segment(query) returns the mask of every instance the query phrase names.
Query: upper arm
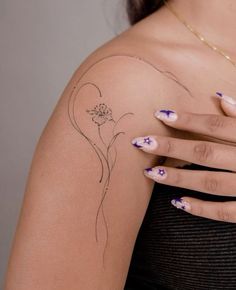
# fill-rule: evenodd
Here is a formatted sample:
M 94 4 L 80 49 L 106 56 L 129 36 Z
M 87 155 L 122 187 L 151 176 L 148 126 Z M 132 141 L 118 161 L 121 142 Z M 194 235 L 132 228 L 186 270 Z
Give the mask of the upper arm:
M 151 68 L 139 63 L 136 59 L 114 58 L 100 61 L 90 68 L 76 71 L 63 93 L 41 135 L 34 154 L 28 179 L 21 213 L 11 253 L 6 281 L 6 290 L 23 290 L 33 289 L 56 290 L 69 289 L 98 290 L 123 289 L 136 237 L 149 202 L 153 183 L 143 175 L 143 168 L 154 166 L 157 156 L 139 151 L 130 144 L 134 137 L 164 132 L 163 128 L 153 116 L 153 112 L 158 106 L 158 96 L 156 100 L 156 108 L 147 100 L 151 92 L 151 83 L 154 78 Z M 142 82 L 147 73 L 151 77 Z

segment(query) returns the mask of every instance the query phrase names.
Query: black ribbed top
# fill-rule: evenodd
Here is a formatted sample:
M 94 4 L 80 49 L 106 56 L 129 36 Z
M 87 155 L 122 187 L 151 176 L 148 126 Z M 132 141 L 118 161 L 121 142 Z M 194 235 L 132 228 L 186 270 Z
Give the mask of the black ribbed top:
M 184 195 L 195 197 L 203 200 L 220 201 L 236 200 L 236 188 L 235 191 L 235 197 L 230 197 L 216 196 L 196 191 L 155 183 L 151 199 L 144 219 L 137 237 L 127 278 L 125 290 L 169 290 L 224 290 L 236 290 L 236 224 L 212 220 L 192 215 L 182 210 L 175 208 L 170 202 L 172 198 L 180 197 Z M 194 164 L 183 166 L 192 170 L 217 170 L 211 168 Z

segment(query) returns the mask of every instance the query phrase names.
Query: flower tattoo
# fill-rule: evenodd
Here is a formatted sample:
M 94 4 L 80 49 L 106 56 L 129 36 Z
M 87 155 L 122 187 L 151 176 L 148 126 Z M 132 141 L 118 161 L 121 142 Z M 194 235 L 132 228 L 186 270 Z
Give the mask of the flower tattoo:
M 98 219 L 100 215 L 104 226 L 106 235 L 105 240 L 105 244 L 103 254 L 103 267 L 104 263 L 105 252 L 108 242 L 108 227 L 104 211 L 103 204 L 108 192 L 113 169 L 116 163 L 117 156 L 117 152 L 115 144 L 117 139 L 121 134 L 126 134 L 122 131 L 116 132 L 116 127 L 120 120 L 129 115 L 134 115 L 133 113 L 127 112 L 117 118 L 114 118 L 111 108 L 104 103 L 98 103 L 91 109 L 84 110 L 92 117 L 92 120 L 97 126 L 98 137 L 102 144 L 95 143 L 94 138 L 90 138 L 87 132 L 81 129 L 81 126 L 75 108 L 77 99 L 82 88 L 89 86 L 95 88 L 98 94 L 98 99 L 102 100 L 103 95 L 101 90 L 97 84 L 89 81 L 87 82 L 82 80 L 89 70 L 93 68 L 97 64 L 110 58 L 124 58 L 124 57 L 138 61 L 154 69 L 155 72 L 164 74 L 169 79 L 178 84 L 187 92 L 191 95 L 191 92 L 177 80 L 176 76 L 170 72 L 159 69 L 151 63 L 145 60 L 140 57 L 126 54 L 112 54 L 114 55 L 106 56 L 98 60 L 86 69 L 79 78 L 73 88 L 68 100 L 68 105 L 67 109 L 69 121 L 74 128 L 88 143 L 94 151 L 98 159 L 101 169 L 100 177 L 98 177 L 98 183 L 102 185 L 101 197 L 95 218 L 95 236 L 96 242 L 100 241 L 98 227 L 99 226 Z M 110 134 L 106 134 L 102 131 L 102 129 L 108 121 L 111 123 L 112 127 L 109 126 L 106 131 L 111 130 Z M 152 141 L 148 137 L 143 141 L 150 145 Z M 110 136 L 110 140 L 105 141 L 103 137 L 108 138 L 108 135 Z M 165 113 L 170 115 L 171 111 Z M 162 171 L 158 174 L 163 175 Z
M 69 100 L 68 113 L 71 122 L 73 126 L 89 143 L 91 145 L 97 156 L 101 165 L 101 176 L 98 182 L 102 184 L 101 200 L 98 207 L 95 219 L 95 238 L 97 243 L 99 241 L 98 222 L 99 217 L 101 212 L 101 216 L 104 225 L 106 234 L 106 238 L 104 250 L 103 255 L 103 266 L 104 262 L 105 250 L 107 246 L 108 240 L 108 227 L 103 207 L 103 203 L 105 199 L 108 192 L 113 169 L 116 162 L 117 152 L 115 145 L 115 140 L 116 142 L 118 136 L 126 132 L 115 132 L 116 127 L 120 120 L 125 117 L 129 115 L 133 115 L 133 113 L 126 113 L 121 116 L 116 120 L 112 117 L 112 110 L 104 103 L 100 103 L 95 105 L 93 109 L 87 109 L 86 112 L 92 116 L 92 121 L 96 124 L 97 128 L 98 136 L 104 146 L 101 146 L 88 137 L 86 133 L 82 131 L 76 118 L 74 107 L 75 105 L 75 100 L 78 96 L 78 93 L 82 87 L 87 86 L 93 86 L 98 92 L 100 97 L 102 97 L 102 93 L 100 89 L 96 84 L 90 82 L 88 83 L 84 83 L 78 90 L 76 94 L 72 93 Z M 113 127 L 108 129 L 112 131 L 111 132 L 110 140 L 106 143 L 103 135 L 108 136 L 103 133 L 101 129 L 108 121 L 112 122 Z M 112 147 L 114 149 L 112 152 Z
M 93 116 L 92 119 L 95 123 L 99 125 L 103 125 L 106 121 L 111 121 L 113 120 L 112 113 L 111 109 L 107 107 L 104 103 L 100 103 L 100 104 L 95 106 L 94 109 L 90 110 L 87 110 L 88 113 Z

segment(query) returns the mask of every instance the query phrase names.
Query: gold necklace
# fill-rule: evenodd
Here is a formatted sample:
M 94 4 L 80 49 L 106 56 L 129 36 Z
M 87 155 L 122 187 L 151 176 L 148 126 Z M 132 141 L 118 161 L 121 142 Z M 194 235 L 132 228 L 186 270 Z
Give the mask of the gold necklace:
M 178 19 L 181 22 L 199 39 L 205 44 L 216 52 L 223 56 L 224 57 L 232 64 L 236 67 L 236 62 L 229 57 L 231 56 L 228 55 L 222 50 L 217 47 L 213 44 L 206 40 L 207 39 L 198 32 L 189 24 L 175 11 L 171 5 L 164 0 L 163 1 L 165 5 Z

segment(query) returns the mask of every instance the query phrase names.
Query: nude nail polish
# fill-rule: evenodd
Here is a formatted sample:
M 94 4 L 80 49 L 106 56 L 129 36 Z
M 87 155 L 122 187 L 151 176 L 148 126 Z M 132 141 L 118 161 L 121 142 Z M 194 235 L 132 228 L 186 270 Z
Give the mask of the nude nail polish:
M 152 136 L 141 136 L 143 137 L 138 137 L 133 139 L 131 143 L 136 147 L 140 149 L 149 150 L 153 150 L 157 148 L 158 147 L 158 143 L 154 137 Z
M 189 204 L 186 200 L 185 202 L 182 198 L 176 198 L 171 200 L 171 204 L 177 208 L 180 209 L 188 211 L 192 210 L 191 209 L 191 207 L 190 202 Z
M 154 167 L 152 168 L 147 168 L 144 170 L 144 174 L 158 181 L 161 180 L 159 181 L 166 179 L 167 175 L 167 173 L 166 169 L 165 169 L 161 167 Z
M 236 105 L 236 101 L 235 99 L 220 92 L 216 92 L 216 96 L 220 98 L 221 99 L 222 99 L 228 103 L 232 105 Z
M 166 121 L 176 121 L 178 116 L 176 112 L 172 110 L 168 110 L 162 109 L 163 110 L 159 110 L 154 113 L 155 117 L 161 120 Z

